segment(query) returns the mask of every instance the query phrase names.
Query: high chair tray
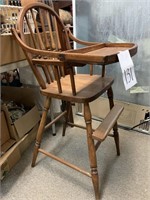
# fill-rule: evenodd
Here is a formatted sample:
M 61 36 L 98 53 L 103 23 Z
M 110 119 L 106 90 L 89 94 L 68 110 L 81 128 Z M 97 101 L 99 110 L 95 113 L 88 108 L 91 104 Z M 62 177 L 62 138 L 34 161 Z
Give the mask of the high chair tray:
M 118 59 L 117 54 L 121 51 L 129 50 L 131 56 L 134 56 L 137 52 L 137 45 L 133 43 L 100 43 L 86 47 L 81 48 L 72 50 L 68 50 L 63 53 L 63 51 L 60 56 L 61 58 L 61 60 L 66 60 L 66 61 L 84 64 L 84 63 L 87 64 L 87 63 L 92 64 L 109 64 L 113 63 L 118 62 Z

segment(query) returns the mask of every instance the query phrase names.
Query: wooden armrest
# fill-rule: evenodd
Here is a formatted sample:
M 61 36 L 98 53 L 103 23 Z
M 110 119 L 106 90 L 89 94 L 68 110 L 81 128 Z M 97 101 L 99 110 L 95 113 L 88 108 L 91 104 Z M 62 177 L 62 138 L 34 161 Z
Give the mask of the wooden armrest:
M 117 121 L 117 120 L 122 112 L 124 108 L 123 107 L 119 105 L 115 105 L 110 111 L 106 117 L 98 127 L 93 133 L 93 136 L 92 134 L 93 139 L 95 139 L 101 142 L 104 141 L 104 140 L 107 136 Z
M 56 65 L 61 66 L 59 65 L 63 66 L 64 64 L 65 63 L 57 59 L 44 58 L 46 59 L 42 58 L 37 59 L 39 58 L 33 58 L 32 61 L 34 64 L 46 64 L 51 65 L 49 64 L 54 65 Z
M 94 42 L 90 42 L 81 40 L 75 37 L 71 32 L 69 27 L 65 27 L 67 28 L 69 38 L 74 41 L 78 43 L 79 44 L 85 45 L 88 46 L 98 44 L 100 43 Z

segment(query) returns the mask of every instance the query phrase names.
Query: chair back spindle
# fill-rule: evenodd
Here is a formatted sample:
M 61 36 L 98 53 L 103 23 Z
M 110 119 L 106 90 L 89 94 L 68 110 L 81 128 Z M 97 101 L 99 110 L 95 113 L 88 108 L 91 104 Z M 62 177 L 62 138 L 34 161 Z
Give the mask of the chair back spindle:
M 17 27 L 17 31 L 13 30 L 13 35 L 14 33 L 16 37 L 20 37 L 20 41 L 22 41 L 21 45 L 23 49 L 29 63 L 35 75 L 38 82 L 42 89 L 46 89 L 47 85 L 55 81 L 57 81 L 58 88 L 58 92 L 61 93 L 63 92 L 63 88 L 61 86 L 61 79 L 65 76 L 67 69 L 66 65 L 56 57 L 54 57 L 48 52 L 60 52 L 71 49 L 71 48 L 67 31 L 64 25 L 59 17 L 55 11 L 49 6 L 45 4 L 39 3 L 34 3 L 31 5 L 26 5 L 19 15 L 18 20 Z M 73 77 L 70 78 L 73 92 L 71 93 L 75 94 L 75 84 L 73 80 L 75 78 Z M 46 51 L 48 56 L 42 54 L 42 51 Z M 75 76 L 71 71 L 70 76 Z M 22 44 L 26 44 L 26 46 Z M 42 50 L 41 52 L 38 50 Z

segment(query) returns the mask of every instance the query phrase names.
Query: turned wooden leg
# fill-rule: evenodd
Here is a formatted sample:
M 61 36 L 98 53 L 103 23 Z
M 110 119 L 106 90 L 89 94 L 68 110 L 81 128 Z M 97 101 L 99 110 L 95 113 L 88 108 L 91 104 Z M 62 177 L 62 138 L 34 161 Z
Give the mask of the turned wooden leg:
M 67 126 L 68 121 L 70 121 L 70 114 L 72 111 L 71 103 L 70 102 L 66 102 L 66 106 L 65 110 L 67 110 L 67 112 L 65 116 L 65 121 L 63 125 L 63 131 L 62 136 L 65 136 L 65 134 Z
M 113 131 L 116 148 L 117 154 L 119 157 L 120 153 L 119 140 L 119 138 L 118 127 L 117 122 L 116 122 L 113 128 Z M 113 95 L 113 91 L 111 87 L 110 87 L 107 92 L 108 97 L 109 101 L 110 108 L 111 110 L 114 105 Z
M 119 156 L 120 154 L 119 139 L 118 127 L 117 123 L 116 123 L 113 128 L 114 133 L 113 131 L 114 137 L 114 138 L 116 146 L 117 155 Z
M 88 148 L 90 164 L 92 180 L 94 188 L 95 196 L 96 200 L 99 200 L 100 198 L 99 183 L 99 179 L 97 167 L 96 148 L 95 150 L 94 140 L 92 138 L 92 131 L 91 118 L 91 114 L 90 110 L 89 103 L 85 103 L 84 106 L 84 117 L 86 125 L 87 134 L 87 138 Z
M 42 116 L 38 130 L 37 134 L 36 139 L 35 145 L 33 153 L 32 165 L 30 166 L 34 167 L 35 166 L 36 158 L 37 160 L 38 150 L 40 147 L 41 142 L 43 133 L 44 132 L 45 124 L 49 108 L 50 108 L 50 101 L 51 99 L 47 97 L 45 100 L 44 109 L 42 115 Z

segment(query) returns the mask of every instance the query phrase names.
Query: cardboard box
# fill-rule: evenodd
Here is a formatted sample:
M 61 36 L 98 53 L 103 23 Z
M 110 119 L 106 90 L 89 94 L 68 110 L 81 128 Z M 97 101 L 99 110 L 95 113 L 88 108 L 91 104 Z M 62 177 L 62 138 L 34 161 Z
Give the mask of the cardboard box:
M 35 139 L 36 134 L 38 129 L 38 125 L 37 124 L 34 128 L 14 145 L 0 158 L 0 178 L 1 180 L 5 178 L 5 177 L 8 173 L 16 164 L 21 158 L 22 153 L 24 152 Z
M 9 122 L 8 124 L 8 120 L 7 117 L 5 113 L 7 112 L 5 110 L 2 106 L 1 109 L 0 117 L 1 121 L 1 131 L 0 138 L 1 150 L 0 157 L 5 154 L 6 151 L 16 143 L 16 141 L 13 134 L 10 124 Z
M 0 35 L 0 43 L 1 47 L 0 58 L 0 67 L 4 67 L 6 65 L 21 61 L 26 60 L 25 54 L 24 53 L 22 49 L 19 45 L 15 38 L 14 38 L 12 34 L 8 34 L 10 35 Z M 34 46 L 33 43 L 31 36 L 27 33 L 25 36 L 25 37 L 27 44 L 28 45 L 32 47 Z M 36 35 L 35 37 L 37 37 Z
M 119 125 L 122 125 L 120 126 L 131 128 L 137 125 L 143 120 L 145 119 L 145 115 L 147 111 L 150 112 L 150 107 L 126 102 L 121 101 L 117 100 L 114 100 L 114 103 L 117 104 L 122 105 L 124 108 L 124 110 L 120 116 L 118 120 Z M 104 119 L 107 114 L 109 111 L 109 106 L 108 99 L 106 98 L 101 97 L 95 101 L 90 103 L 91 111 L 93 116 L 98 117 L 96 118 Z M 148 127 L 147 131 L 144 127 L 138 126 L 133 130 L 136 130 L 144 132 L 150 134 L 150 128 Z M 147 126 L 150 126 L 150 125 L 147 124 Z M 100 109 L 97 109 L 98 108 Z
M 13 122 L 10 116 L 10 113 L 6 105 L 7 104 L 3 104 L 3 107 L 5 107 L 7 118 L 8 118 L 11 125 L 11 127 L 13 130 L 13 134 L 14 138 L 18 141 L 34 127 L 40 120 L 40 115 L 38 110 L 34 102 L 34 93 L 33 88 L 23 88 L 15 87 L 3 86 L 1 89 L 1 99 L 4 101 L 2 102 L 13 101 L 18 105 L 23 104 L 26 110 L 27 109 L 29 110 L 21 117 L 20 118 Z
M 0 66 L 1 66 L 15 62 L 19 61 L 24 60 L 26 59 L 23 51 L 19 46 L 17 42 L 12 35 L 0 35 L 1 51 L 0 55 L 1 59 L 0 60 Z

